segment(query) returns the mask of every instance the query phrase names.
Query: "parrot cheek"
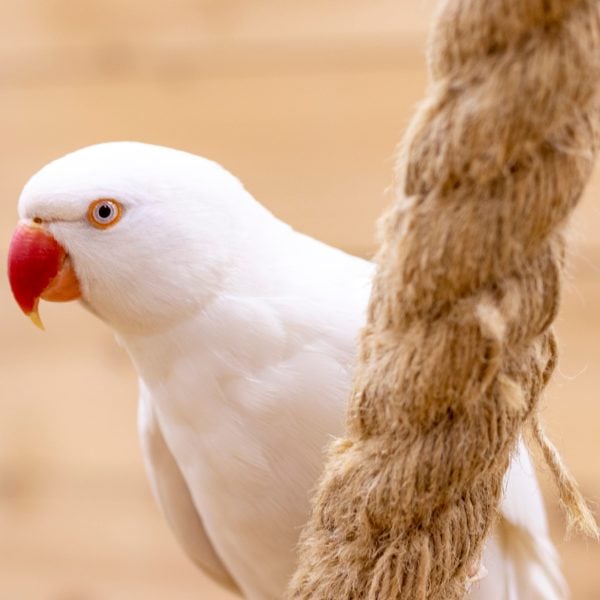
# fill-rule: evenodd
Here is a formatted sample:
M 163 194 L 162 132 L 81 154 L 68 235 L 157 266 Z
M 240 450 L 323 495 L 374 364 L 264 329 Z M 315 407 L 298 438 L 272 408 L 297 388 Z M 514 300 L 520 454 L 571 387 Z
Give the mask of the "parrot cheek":
M 39 298 L 54 301 L 65 301 L 77 298 L 81 295 L 78 281 L 70 259 L 62 246 L 40 225 L 27 223 L 18 226 L 11 240 L 8 255 L 8 275 L 13 294 L 22 311 L 38 326 L 43 328 L 38 312 Z

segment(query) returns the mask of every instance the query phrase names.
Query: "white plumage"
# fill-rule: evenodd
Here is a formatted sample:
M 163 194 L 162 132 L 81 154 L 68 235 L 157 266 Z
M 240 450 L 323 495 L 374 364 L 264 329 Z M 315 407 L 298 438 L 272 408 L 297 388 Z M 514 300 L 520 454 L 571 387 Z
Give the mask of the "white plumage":
M 88 147 L 49 164 L 29 181 L 20 198 L 19 209 L 22 220 L 41 219 L 72 259 L 86 306 L 111 326 L 131 357 L 140 379 L 140 433 L 152 488 L 174 532 L 192 559 L 219 581 L 252 600 L 280 599 L 294 567 L 295 545 L 309 509 L 309 498 L 322 469 L 327 442 L 342 432 L 358 333 L 364 321 L 374 266 L 294 231 L 259 205 L 232 175 L 213 162 L 179 151 L 125 141 Z M 547 531 L 543 506 L 526 450 L 522 446 L 513 461 L 498 526 L 482 560 L 489 574 L 473 585 L 470 598 L 490 600 L 558 600 L 565 597 L 564 586 Z M 114 198 L 123 205 L 123 218 L 113 227 L 102 230 L 90 227 L 86 217 L 89 204 L 99 198 Z

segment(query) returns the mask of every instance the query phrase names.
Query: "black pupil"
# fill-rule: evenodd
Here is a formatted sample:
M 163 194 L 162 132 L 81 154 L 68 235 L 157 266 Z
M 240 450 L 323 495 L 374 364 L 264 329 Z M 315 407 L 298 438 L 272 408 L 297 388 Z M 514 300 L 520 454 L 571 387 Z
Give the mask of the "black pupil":
M 98 216 L 102 219 L 108 219 L 112 214 L 112 210 L 111 206 L 107 204 L 102 204 L 98 209 Z

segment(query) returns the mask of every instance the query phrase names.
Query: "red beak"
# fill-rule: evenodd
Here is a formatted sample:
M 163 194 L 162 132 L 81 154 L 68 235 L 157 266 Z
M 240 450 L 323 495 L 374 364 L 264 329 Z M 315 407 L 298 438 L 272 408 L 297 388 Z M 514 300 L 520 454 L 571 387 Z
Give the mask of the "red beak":
M 81 295 L 78 281 L 68 256 L 64 249 L 42 226 L 33 224 L 20 224 L 15 231 L 11 240 L 8 255 L 8 275 L 14 297 L 25 314 L 29 316 L 36 325 L 44 329 L 38 313 L 39 297 L 53 301 L 64 301 L 77 298 Z

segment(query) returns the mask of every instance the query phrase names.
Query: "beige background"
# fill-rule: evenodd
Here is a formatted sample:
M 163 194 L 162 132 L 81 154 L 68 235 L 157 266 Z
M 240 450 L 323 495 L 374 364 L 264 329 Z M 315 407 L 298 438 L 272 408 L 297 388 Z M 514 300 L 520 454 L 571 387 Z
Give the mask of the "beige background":
M 425 34 L 433 0 L 307 0 L 292 2 L 269 0 L 173 0 L 165 3 L 136 0 L 4 0 L 0 7 L 0 258 L 4 263 L 18 195 L 27 177 L 49 160 L 77 147 L 104 140 L 134 139 L 178 147 L 216 159 L 239 176 L 258 199 L 294 226 L 351 252 L 369 254 L 373 247 L 373 224 L 386 202 L 384 192 L 390 182 L 394 147 L 426 83 L 424 67 Z M 149 495 L 138 450 L 135 423 L 136 386 L 133 371 L 107 328 L 76 305 L 43 305 L 47 334 L 39 333 L 18 313 L 3 275 L 0 288 L 0 600 L 224 599 L 228 597 L 199 574 L 179 551 Z M 600 500 L 600 410 L 597 391 L 600 381 L 600 215 L 597 200 L 600 178 L 596 176 L 572 227 L 572 258 L 558 324 L 562 354 L 561 366 L 546 397 L 545 416 L 555 439 L 589 499 Z M 575 600 L 600 599 L 600 550 L 594 543 L 577 538 L 565 543 L 553 488 L 545 483 L 553 529 Z

